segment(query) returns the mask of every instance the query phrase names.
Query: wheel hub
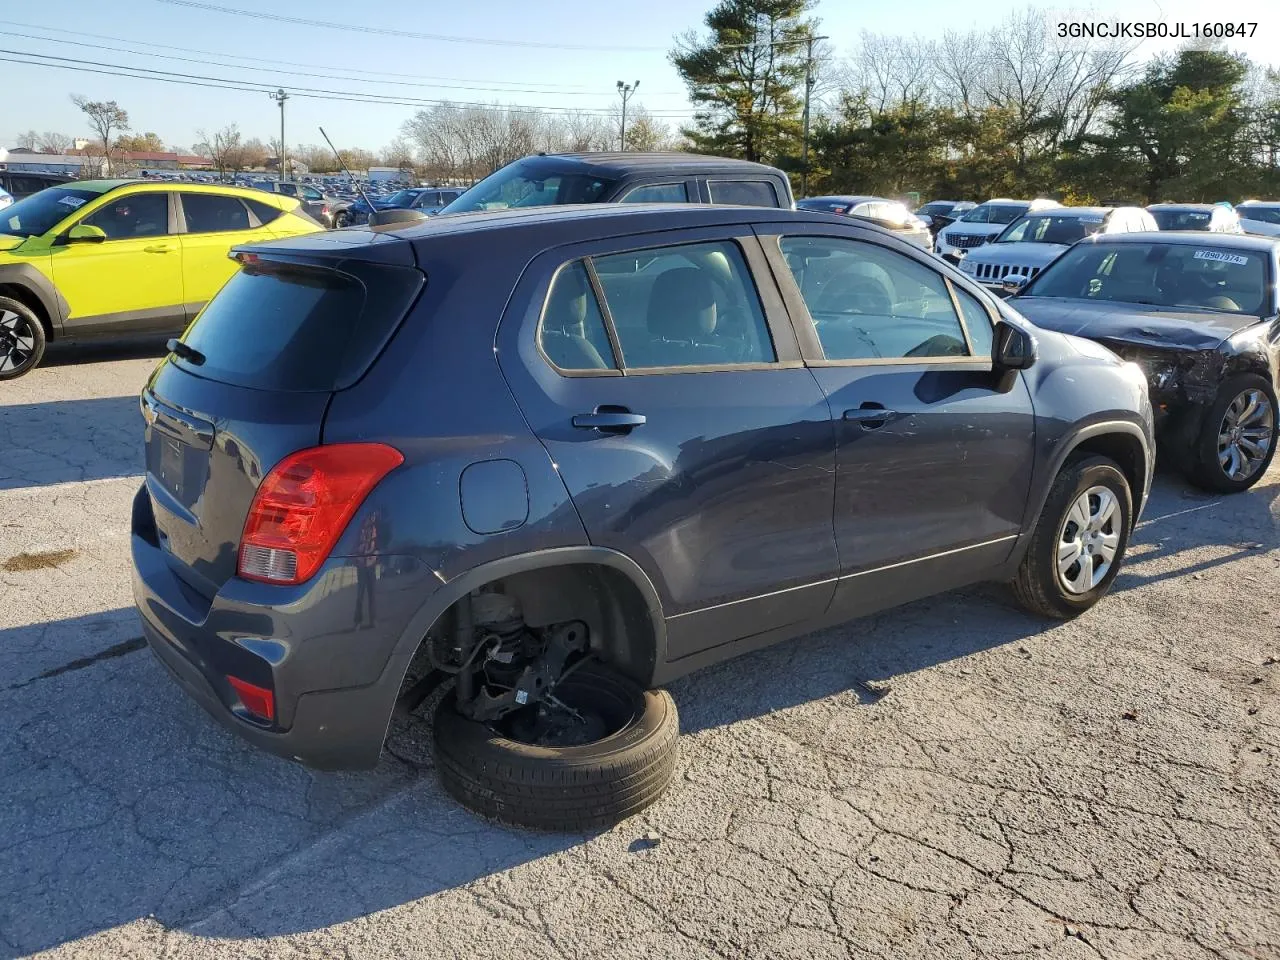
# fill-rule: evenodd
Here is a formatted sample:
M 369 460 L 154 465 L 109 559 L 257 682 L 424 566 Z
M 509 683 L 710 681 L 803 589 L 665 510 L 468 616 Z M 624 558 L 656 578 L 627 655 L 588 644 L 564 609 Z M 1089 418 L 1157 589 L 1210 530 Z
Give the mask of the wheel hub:
M 1119 546 L 1119 534 L 1122 516 L 1116 495 L 1108 487 L 1094 486 L 1079 495 L 1068 510 L 1058 536 L 1057 571 L 1060 584 L 1069 594 L 1080 595 L 1092 590 L 1106 577 L 1115 561 Z
M 1218 431 L 1218 454 L 1220 470 L 1232 481 L 1245 481 L 1253 477 L 1267 460 L 1275 437 L 1276 416 L 1270 397 L 1260 389 L 1249 388 L 1237 395 L 1227 407 Z

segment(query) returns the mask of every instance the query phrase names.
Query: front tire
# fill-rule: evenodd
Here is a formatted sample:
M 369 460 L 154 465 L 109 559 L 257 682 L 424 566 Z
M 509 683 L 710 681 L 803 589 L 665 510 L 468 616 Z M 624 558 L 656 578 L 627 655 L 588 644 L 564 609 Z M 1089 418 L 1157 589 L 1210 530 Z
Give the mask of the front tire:
M 46 338 L 43 326 L 33 311 L 23 303 L 6 297 L 0 297 L 0 381 L 15 379 L 31 371 L 40 361 L 46 348 Z
M 333 225 L 334 229 L 341 229 L 347 227 L 350 221 L 350 215 L 345 211 L 340 211 L 333 216 Z
M 582 713 L 609 714 L 622 722 L 616 731 L 589 742 L 558 747 L 515 740 L 521 719 L 515 714 L 493 725 L 472 721 L 457 712 L 454 692 L 444 696 L 434 716 L 434 747 L 437 770 L 446 791 L 465 806 L 486 817 L 518 826 L 577 833 L 609 826 L 649 806 L 667 789 L 674 776 L 677 756 L 678 718 L 674 702 L 665 691 L 647 691 L 616 673 L 596 664 L 585 664 L 555 686 L 554 696 Z
M 1029 612 L 1057 619 L 1070 619 L 1088 610 L 1108 592 L 1123 560 L 1133 522 L 1132 494 L 1126 477 L 1114 462 L 1099 455 L 1068 462 L 1055 479 L 1012 587 L 1015 598 Z
M 1265 475 L 1276 452 L 1277 432 L 1280 428 L 1275 391 L 1266 378 L 1253 374 L 1242 374 L 1229 379 L 1222 385 L 1214 402 L 1206 412 L 1187 472 L 1188 479 L 1197 486 L 1218 493 L 1236 493 L 1249 489 Z

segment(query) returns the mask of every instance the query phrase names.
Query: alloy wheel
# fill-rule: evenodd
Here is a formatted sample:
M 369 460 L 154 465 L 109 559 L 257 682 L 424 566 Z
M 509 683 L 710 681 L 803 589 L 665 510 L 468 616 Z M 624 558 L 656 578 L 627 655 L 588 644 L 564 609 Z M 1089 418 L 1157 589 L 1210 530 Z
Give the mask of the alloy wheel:
M 1251 387 L 1236 396 L 1226 410 L 1218 432 L 1218 463 L 1226 477 L 1233 481 L 1245 481 L 1254 476 L 1266 461 L 1275 439 L 1275 411 L 1271 400 L 1263 390 Z
M 31 328 L 29 319 L 9 310 L 0 310 L 0 374 L 11 373 L 30 363 L 36 348 L 35 332 Z
M 1087 593 L 1104 580 L 1115 561 L 1119 545 L 1123 513 L 1115 493 L 1106 486 L 1092 486 L 1077 497 L 1067 512 L 1058 536 L 1057 569 L 1060 584 L 1068 592 L 1077 596 Z

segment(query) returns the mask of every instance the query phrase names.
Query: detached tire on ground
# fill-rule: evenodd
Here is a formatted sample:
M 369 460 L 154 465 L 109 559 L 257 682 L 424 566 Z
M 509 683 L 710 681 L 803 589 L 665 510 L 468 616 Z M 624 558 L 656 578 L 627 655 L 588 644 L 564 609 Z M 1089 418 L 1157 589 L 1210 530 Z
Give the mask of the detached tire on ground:
M 443 698 L 434 719 L 434 750 L 438 772 L 445 790 L 463 805 L 484 816 L 518 826 L 557 831 L 576 832 L 610 826 L 654 803 L 673 781 L 677 756 L 678 716 L 674 702 L 664 690 L 645 691 L 635 683 L 603 667 L 591 663 L 575 671 L 555 688 L 555 695 L 568 703 L 595 705 L 626 718 L 617 731 L 592 742 L 569 746 L 544 746 L 521 742 L 490 726 L 465 718 L 456 711 L 453 691 Z
M 1072 618 L 1090 609 L 1109 591 L 1124 557 L 1133 523 L 1132 495 L 1127 479 L 1116 463 L 1103 456 L 1088 456 L 1065 463 L 1052 486 L 1012 586 L 1014 597 L 1023 608 L 1038 615 L 1060 619 Z

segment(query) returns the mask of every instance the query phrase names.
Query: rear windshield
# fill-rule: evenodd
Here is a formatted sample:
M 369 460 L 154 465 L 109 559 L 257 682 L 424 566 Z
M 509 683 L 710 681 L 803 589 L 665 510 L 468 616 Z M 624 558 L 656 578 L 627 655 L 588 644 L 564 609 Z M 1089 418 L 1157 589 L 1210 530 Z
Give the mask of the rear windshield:
M 1161 230 L 1202 230 L 1206 231 L 1210 228 L 1211 212 L 1189 210 L 1148 209 Z
M 342 271 L 315 266 L 262 261 L 244 266 L 207 305 L 181 339 L 206 358 L 199 366 L 174 355 L 173 362 L 202 377 L 249 388 L 290 392 L 343 390 L 363 375 L 398 326 L 423 284 L 423 275 L 414 269 L 375 264 L 343 262 Z
M 543 164 L 520 160 L 500 169 L 465 192 L 441 211 L 447 214 L 452 213 L 552 205 L 590 203 L 599 202 L 616 181 L 576 171 L 554 172 Z

